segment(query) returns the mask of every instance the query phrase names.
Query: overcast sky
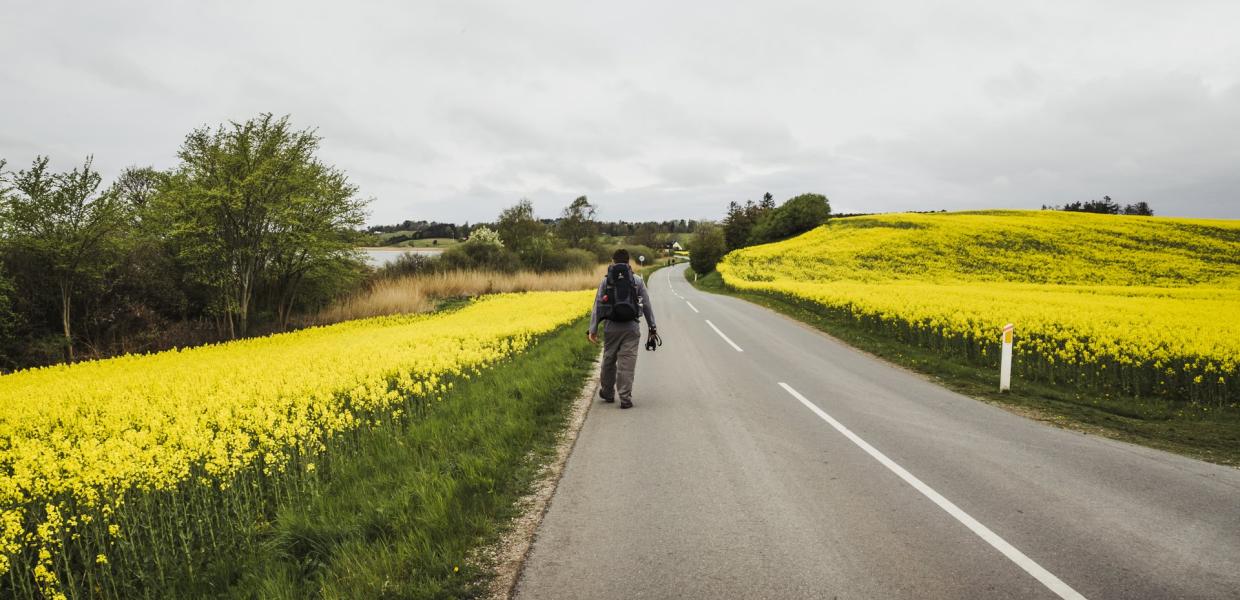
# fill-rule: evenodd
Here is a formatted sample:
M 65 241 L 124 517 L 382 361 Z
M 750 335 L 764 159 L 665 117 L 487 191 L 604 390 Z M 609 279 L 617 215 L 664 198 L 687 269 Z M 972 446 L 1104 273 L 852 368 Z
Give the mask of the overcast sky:
M 44 153 L 65 170 L 89 154 L 109 177 L 127 165 L 173 166 L 180 141 L 191 129 L 270 112 L 289 115 L 297 126 L 318 128 L 322 159 L 346 171 L 372 203 L 370 222 L 490 220 L 505 206 L 527 196 L 542 216 L 553 216 L 573 198 L 586 193 L 606 219 L 718 218 L 730 200 L 759 199 L 767 190 L 780 200 L 802 192 L 824 193 L 836 212 L 1037 207 L 1109 195 L 1120 203 L 1147 201 L 1163 215 L 1240 218 L 1240 2 L 1147 1 L 1067 2 L 718 2 L 451 1 L 361 2 L 86 2 L 0 0 L 0 154 L 13 169 Z

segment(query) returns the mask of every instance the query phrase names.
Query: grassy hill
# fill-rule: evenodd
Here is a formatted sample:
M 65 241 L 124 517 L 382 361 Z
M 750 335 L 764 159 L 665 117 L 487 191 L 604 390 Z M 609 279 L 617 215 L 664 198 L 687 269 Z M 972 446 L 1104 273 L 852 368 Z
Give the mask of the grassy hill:
M 1069 386 L 1102 396 L 1150 397 L 1235 408 L 1240 404 L 1240 222 L 1098 215 L 1049 211 L 990 211 L 954 213 L 877 215 L 839 219 L 797 238 L 733 252 L 718 266 L 725 283 L 734 289 L 775 295 L 809 309 L 845 319 L 872 332 L 977 365 L 996 366 L 1000 327 L 1009 321 L 1017 325 L 1014 373 L 1018 380 Z

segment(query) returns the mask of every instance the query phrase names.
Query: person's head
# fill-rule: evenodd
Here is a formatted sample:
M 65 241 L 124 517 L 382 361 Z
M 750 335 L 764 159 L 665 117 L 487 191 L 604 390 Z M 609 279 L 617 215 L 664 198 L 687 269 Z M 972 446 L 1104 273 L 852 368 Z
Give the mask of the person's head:
M 621 248 L 615 251 L 612 256 L 613 262 L 618 264 L 622 263 L 626 263 L 626 264 L 630 262 L 630 255 L 627 249 Z

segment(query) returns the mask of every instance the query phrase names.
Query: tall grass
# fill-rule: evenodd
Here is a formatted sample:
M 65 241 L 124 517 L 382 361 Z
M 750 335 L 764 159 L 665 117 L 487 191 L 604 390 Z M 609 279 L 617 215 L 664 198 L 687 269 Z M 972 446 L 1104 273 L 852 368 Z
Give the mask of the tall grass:
M 528 271 L 509 273 L 490 271 L 456 271 L 419 274 L 387 279 L 378 279 L 365 289 L 330 306 L 314 316 L 309 324 L 326 324 L 375 316 L 433 311 L 442 299 L 472 297 L 485 294 L 532 291 L 570 291 L 595 288 L 604 272 L 601 266 L 598 270 L 543 273 Z

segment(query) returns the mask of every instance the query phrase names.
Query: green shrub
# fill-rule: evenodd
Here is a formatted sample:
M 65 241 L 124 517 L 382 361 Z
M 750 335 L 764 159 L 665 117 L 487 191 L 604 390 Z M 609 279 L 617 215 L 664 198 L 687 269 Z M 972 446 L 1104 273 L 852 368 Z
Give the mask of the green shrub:
M 441 254 L 439 267 L 446 271 L 483 269 L 505 271 L 513 271 L 521 269 L 521 261 L 516 254 L 502 247 L 462 244 L 450 249 Z
M 545 270 L 556 271 L 564 271 L 587 270 L 594 268 L 598 263 L 595 254 L 586 250 L 574 248 L 566 248 L 549 256 L 544 264 Z
M 517 254 L 507 248 L 497 233 L 485 227 L 478 227 L 472 231 L 469 239 L 464 243 L 454 246 L 441 254 L 439 268 L 443 270 L 461 270 L 484 269 L 502 271 L 514 271 L 520 269 L 521 261 Z

